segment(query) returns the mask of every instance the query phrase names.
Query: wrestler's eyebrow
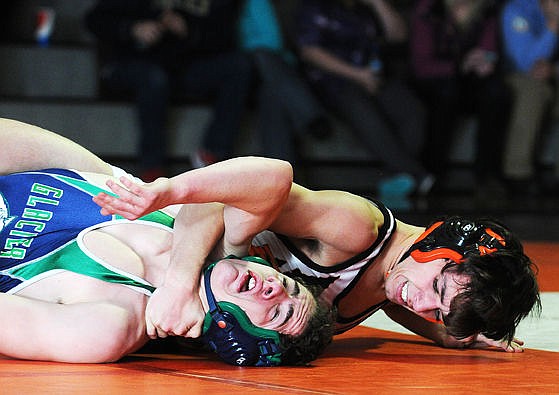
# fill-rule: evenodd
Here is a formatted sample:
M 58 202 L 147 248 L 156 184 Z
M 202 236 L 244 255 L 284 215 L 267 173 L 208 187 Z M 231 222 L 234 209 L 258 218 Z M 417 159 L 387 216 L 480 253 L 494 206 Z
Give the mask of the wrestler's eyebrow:
M 444 305 L 444 298 L 447 286 L 447 283 L 446 278 L 445 278 L 442 283 L 441 292 L 440 296 L 441 304 Z
M 294 312 L 294 308 L 293 304 L 290 304 L 289 309 L 284 320 L 280 326 L 281 327 L 285 326 L 291 317 L 293 316 Z
M 290 297 L 297 297 L 300 293 L 300 288 L 298 282 L 295 280 L 286 276 L 284 276 L 283 279 L 283 285 L 287 292 L 288 284 L 288 277 L 292 282 L 293 280 L 293 289 L 289 294 Z
M 293 304 L 290 304 L 289 307 L 288 311 L 284 320 L 280 326 L 281 327 L 285 326 L 292 316 L 293 316 L 294 312 L 294 308 Z M 298 282 L 295 280 L 293 280 L 294 285 L 293 290 L 290 294 L 291 297 L 295 297 L 299 295 L 300 293 L 300 288 Z M 286 278 L 284 281 L 287 282 Z
M 300 288 L 298 282 L 294 280 L 294 287 L 293 291 L 290 296 L 294 297 L 298 296 L 300 292 Z

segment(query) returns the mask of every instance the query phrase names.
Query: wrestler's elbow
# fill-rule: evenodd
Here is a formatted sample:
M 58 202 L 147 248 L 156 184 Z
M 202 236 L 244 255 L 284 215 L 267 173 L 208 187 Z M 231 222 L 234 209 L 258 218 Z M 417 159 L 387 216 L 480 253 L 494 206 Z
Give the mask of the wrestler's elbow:
M 81 339 L 80 343 L 75 345 L 75 350 L 80 352 L 75 354 L 77 360 L 67 362 L 92 363 L 105 363 L 116 362 L 125 356 L 141 347 L 147 340 L 143 319 L 128 311 L 122 310 L 109 317 L 97 328 Z
M 111 331 L 107 331 L 105 336 L 97 342 L 95 349 L 91 350 L 91 354 L 89 355 L 90 363 L 108 363 L 117 361 L 141 347 L 146 342 L 147 338 L 145 334 L 145 330 L 143 325 L 139 325 L 137 321 L 131 319 L 118 323 Z

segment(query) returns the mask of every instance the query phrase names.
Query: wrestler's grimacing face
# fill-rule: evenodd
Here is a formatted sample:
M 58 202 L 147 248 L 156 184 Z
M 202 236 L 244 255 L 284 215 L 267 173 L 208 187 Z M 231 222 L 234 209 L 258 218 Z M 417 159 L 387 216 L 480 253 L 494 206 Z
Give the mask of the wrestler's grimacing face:
M 290 278 L 280 273 L 271 267 L 258 263 L 236 259 L 225 259 L 218 262 L 212 271 L 211 282 L 212 290 L 217 301 L 227 301 L 235 304 L 244 310 L 251 321 L 256 326 L 277 331 L 284 334 L 293 335 L 299 335 L 304 329 L 316 306 L 316 302 L 309 290 Z

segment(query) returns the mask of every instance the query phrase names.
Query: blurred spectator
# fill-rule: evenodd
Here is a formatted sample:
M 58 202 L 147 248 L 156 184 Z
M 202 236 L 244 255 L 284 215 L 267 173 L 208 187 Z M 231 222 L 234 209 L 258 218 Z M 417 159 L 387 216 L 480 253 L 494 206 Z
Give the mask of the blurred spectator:
M 300 75 L 296 58 L 284 44 L 284 33 L 278 19 L 274 4 L 268 0 L 246 0 L 240 19 L 240 46 L 251 54 L 258 75 L 258 117 L 257 134 L 261 139 L 263 155 L 286 160 L 294 164 L 299 161 L 295 141 L 297 136 L 307 132 L 322 136 L 329 133 L 330 125 L 324 109 L 311 92 L 306 81 Z
M 299 11 L 297 27 L 298 35 L 297 39 L 301 56 L 305 63 L 309 79 L 318 93 L 319 98 L 352 128 L 362 144 L 379 159 L 385 172 L 377 188 L 380 195 L 409 195 L 415 188 L 420 193 L 426 193 L 434 181 L 417 159 L 423 140 L 424 113 L 420 102 L 399 78 L 392 78 L 382 66 L 386 63 L 381 49 L 385 43 L 403 43 L 407 38 L 407 28 L 404 18 L 385 0 L 303 0 Z
M 416 87 L 429 108 L 424 160 L 429 170 L 442 177 L 446 172 L 449 148 L 457 121 L 465 114 L 473 114 L 478 122 L 476 155 L 474 168 L 478 186 L 498 186 L 501 190 L 503 141 L 508 119 L 508 111 L 510 104 L 509 94 L 502 74 L 497 67 L 498 53 L 498 11 L 490 0 L 418 0 L 412 15 L 410 44 L 412 73 Z
M 506 69 L 509 73 L 508 81 L 513 91 L 515 99 L 504 157 L 504 173 L 514 191 L 523 193 L 530 192 L 537 192 L 535 172 L 537 153 L 537 142 L 556 95 L 557 72 L 555 58 L 557 52 L 559 21 L 559 2 L 555 0 L 509 0 L 504 7 L 502 15 L 503 47 Z
M 102 82 L 115 91 L 132 92 L 135 98 L 141 133 L 140 154 L 142 174 L 146 180 L 165 174 L 166 142 L 166 111 L 173 96 L 201 99 L 211 98 L 215 100 L 213 117 L 206 131 L 202 144 L 193 161 L 195 166 L 202 166 L 228 157 L 232 154 L 235 138 L 239 131 L 247 95 L 250 88 L 251 66 L 248 57 L 236 48 L 236 32 L 241 0 L 177 1 L 135 0 L 100 0 L 87 15 L 87 25 L 99 40 L 104 64 L 101 73 Z

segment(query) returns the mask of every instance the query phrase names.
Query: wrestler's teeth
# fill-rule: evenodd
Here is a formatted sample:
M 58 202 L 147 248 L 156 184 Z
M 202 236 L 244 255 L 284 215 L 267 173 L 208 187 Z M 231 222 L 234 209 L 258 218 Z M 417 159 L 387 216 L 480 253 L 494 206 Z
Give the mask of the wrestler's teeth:
M 256 283 L 255 279 L 252 277 L 251 277 L 248 283 L 248 289 L 249 291 L 255 287 Z
M 407 304 L 408 290 L 408 282 L 406 282 L 402 288 L 401 295 L 401 297 L 405 304 L 406 302 Z

